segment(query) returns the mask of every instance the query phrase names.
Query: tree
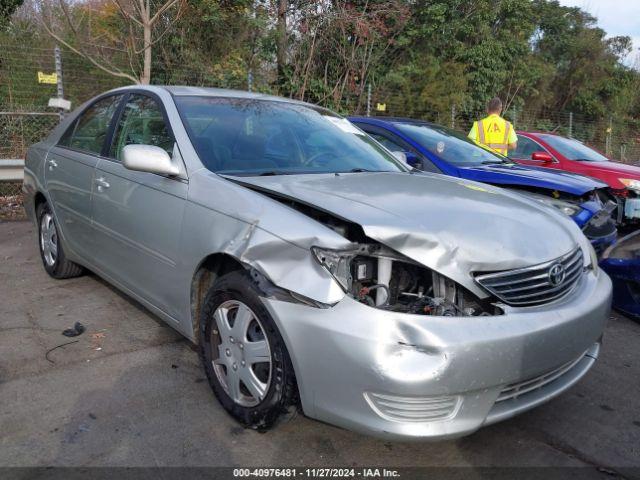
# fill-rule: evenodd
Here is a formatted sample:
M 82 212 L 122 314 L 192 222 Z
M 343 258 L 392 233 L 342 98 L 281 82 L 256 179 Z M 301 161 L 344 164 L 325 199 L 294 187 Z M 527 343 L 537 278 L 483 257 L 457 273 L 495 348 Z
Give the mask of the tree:
M 394 47 L 397 37 L 404 27 L 409 11 L 404 0 L 350 1 L 342 0 L 301 3 L 296 13 L 289 44 L 290 56 L 290 75 L 288 87 L 291 96 L 328 105 L 341 110 L 357 111 L 361 109 L 367 84 L 373 72 L 386 68 L 389 50 Z
M 70 0 L 39 0 L 40 24 L 56 41 L 110 75 L 128 79 L 136 83 L 150 84 L 152 63 L 152 49 L 173 27 L 182 14 L 187 0 L 106 0 L 82 3 L 77 3 Z
M 6 22 L 16 10 L 23 2 L 25 0 L 0 0 L 0 24 Z
M 277 0 L 277 43 L 276 48 L 277 62 L 277 68 L 278 84 L 283 85 L 285 78 L 285 72 L 287 57 L 286 58 L 287 50 L 287 26 L 288 0 Z

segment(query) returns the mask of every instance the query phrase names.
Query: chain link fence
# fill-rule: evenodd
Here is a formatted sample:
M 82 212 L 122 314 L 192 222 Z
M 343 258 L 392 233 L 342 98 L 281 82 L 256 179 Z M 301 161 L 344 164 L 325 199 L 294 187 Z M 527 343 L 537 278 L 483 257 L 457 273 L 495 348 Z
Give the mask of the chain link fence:
M 49 48 L 30 48 L 16 45 L 0 45 L 0 160 L 25 158 L 26 148 L 43 138 L 59 123 L 60 115 L 56 109 L 46 107 L 49 99 L 57 96 L 63 86 L 65 99 L 72 101 L 72 109 L 103 91 L 125 85 L 128 81 L 109 75 L 72 53 L 62 50 L 57 65 L 53 46 Z M 640 119 L 590 118 L 572 113 L 545 109 L 530 109 L 526 107 L 508 107 L 504 115 L 519 130 L 553 132 L 578 139 L 601 151 L 613 159 L 632 164 L 640 165 Z M 330 105 L 340 112 L 376 116 L 406 117 L 424 119 L 462 131 L 468 131 L 474 121 L 485 116 L 485 111 L 471 110 L 459 105 L 448 105 L 438 109 L 430 108 L 425 100 L 374 87 L 370 86 L 361 93 L 344 97 L 341 105 Z M 265 72 L 237 69 L 236 73 L 221 72 L 219 66 L 213 64 L 190 66 L 183 65 L 154 65 L 153 84 L 182 84 L 250 90 L 269 91 L 271 80 Z M 2 202 L 14 204 L 20 195 L 21 187 L 19 182 L 0 182 L 0 218 L 2 218 Z M 54 80 L 50 75 L 57 71 L 62 74 Z
M 28 147 L 44 138 L 59 122 L 59 114 L 50 112 L 14 112 L 0 111 L 0 162 L 8 160 L 14 161 L 24 159 Z M 9 219 L 22 218 L 22 184 L 18 179 L 10 177 L 6 180 L 0 180 L 0 219 Z
M 509 107 L 503 114 L 518 130 L 527 131 L 550 132 L 577 139 L 607 155 L 614 160 L 640 166 L 640 119 L 591 118 L 569 112 L 546 109 L 531 109 L 519 107 Z M 375 116 L 406 117 L 426 120 L 462 131 L 468 132 L 474 122 L 486 116 L 486 112 L 482 110 L 465 109 L 464 106 L 450 105 L 438 110 L 422 106 L 420 99 L 403 97 L 395 92 L 372 89 L 368 102 L 368 115 Z

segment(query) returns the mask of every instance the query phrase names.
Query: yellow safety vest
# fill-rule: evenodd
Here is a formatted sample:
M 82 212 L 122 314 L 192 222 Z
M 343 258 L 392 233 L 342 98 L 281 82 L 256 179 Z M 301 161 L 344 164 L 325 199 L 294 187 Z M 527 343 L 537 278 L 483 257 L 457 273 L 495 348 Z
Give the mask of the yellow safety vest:
M 491 115 L 475 123 L 476 131 L 476 136 L 475 140 L 480 143 L 501 154 L 506 156 L 508 152 L 509 136 L 512 126 L 509 122 L 497 115 Z

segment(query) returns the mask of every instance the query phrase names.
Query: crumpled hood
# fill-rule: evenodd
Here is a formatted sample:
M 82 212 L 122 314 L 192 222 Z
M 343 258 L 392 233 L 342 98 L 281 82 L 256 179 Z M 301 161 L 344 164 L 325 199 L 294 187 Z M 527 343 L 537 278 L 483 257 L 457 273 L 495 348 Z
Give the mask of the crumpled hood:
M 603 188 L 607 185 L 596 180 L 569 173 L 540 168 L 520 166 L 516 164 L 497 164 L 495 165 L 485 165 L 469 167 L 459 167 L 465 178 L 493 184 L 506 185 L 524 185 L 569 193 L 574 195 L 581 196 L 597 188 Z
M 574 223 L 552 208 L 496 187 L 434 174 L 382 173 L 290 175 L 259 177 L 231 177 L 235 182 L 280 196 L 294 199 L 360 225 L 367 236 L 457 281 L 478 295 L 486 296 L 473 279 L 471 272 L 492 271 L 523 267 L 551 260 L 565 254 L 578 245 L 588 243 Z

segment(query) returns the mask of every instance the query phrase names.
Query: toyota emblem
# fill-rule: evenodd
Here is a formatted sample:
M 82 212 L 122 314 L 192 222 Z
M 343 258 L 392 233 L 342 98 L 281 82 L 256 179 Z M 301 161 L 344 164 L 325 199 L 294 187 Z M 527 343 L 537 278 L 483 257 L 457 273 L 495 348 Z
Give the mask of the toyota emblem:
M 549 268 L 548 279 L 550 286 L 557 286 L 561 284 L 565 279 L 566 275 L 566 271 L 564 265 L 557 263 L 553 265 Z

